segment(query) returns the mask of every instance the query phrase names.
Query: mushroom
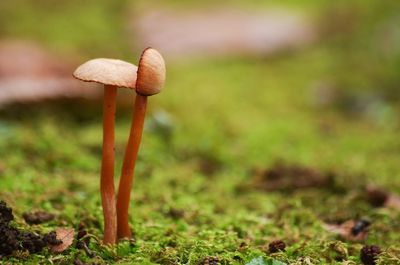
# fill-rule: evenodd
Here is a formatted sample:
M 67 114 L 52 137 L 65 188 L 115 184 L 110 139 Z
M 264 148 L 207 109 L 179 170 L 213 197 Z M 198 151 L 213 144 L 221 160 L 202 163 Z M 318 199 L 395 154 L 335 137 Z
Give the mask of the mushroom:
M 120 60 L 99 58 L 88 61 L 77 68 L 73 74 L 74 77 L 80 80 L 88 82 L 96 82 L 104 85 L 103 121 L 103 146 L 102 153 L 101 176 L 100 186 L 104 220 L 104 233 L 103 244 L 115 244 L 117 237 L 117 230 L 116 209 L 114 181 L 114 144 L 115 138 L 114 134 L 115 126 L 116 101 L 117 87 L 135 88 L 137 66 Z
M 146 48 L 143 52 L 139 61 L 138 71 L 137 69 L 136 91 L 137 93 L 134 106 L 130 133 L 125 152 L 119 185 L 117 200 L 118 238 L 131 238 L 131 231 L 129 226 L 128 215 L 129 204 L 134 172 L 135 164 L 137 157 L 141 139 L 147 103 L 147 97 L 159 93 L 163 87 L 165 82 L 166 70 L 164 61 L 160 53 L 156 50 L 152 48 Z

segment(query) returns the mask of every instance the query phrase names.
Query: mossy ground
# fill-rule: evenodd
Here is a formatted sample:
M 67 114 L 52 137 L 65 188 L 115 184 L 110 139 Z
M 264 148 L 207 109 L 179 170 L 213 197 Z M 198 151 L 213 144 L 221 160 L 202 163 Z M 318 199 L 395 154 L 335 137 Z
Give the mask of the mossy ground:
M 1 111 L 0 128 L 0 197 L 13 207 L 17 225 L 26 226 L 21 217 L 23 212 L 35 209 L 42 209 L 58 215 L 54 221 L 33 227 L 44 232 L 53 230 L 57 226 L 78 227 L 81 221 L 85 222 L 93 239 L 90 246 L 96 256 L 91 258 L 74 247 L 59 255 L 47 253 L 3 259 L 2 263 L 49 264 L 70 264 L 77 259 L 98 264 L 197 264 L 208 256 L 218 257 L 222 264 L 245 264 L 260 256 L 291 264 L 359 264 L 359 252 L 363 244 L 377 244 L 384 250 L 377 264 L 400 264 L 400 211 L 372 207 L 363 198 L 363 185 L 376 184 L 391 192 L 400 193 L 400 163 L 399 110 L 396 104 L 388 104 L 385 112 L 377 118 L 368 114 L 349 115 L 331 107 L 319 107 L 314 104 L 312 90 L 315 82 L 337 71 L 338 60 L 343 60 L 329 44 L 321 44 L 301 52 L 268 59 L 202 59 L 168 64 L 168 78 L 165 91 L 149 100 L 150 107 L 136 171 L 130 218 L 136 242 L 123 242 L 113 249 L 100 246 L 102 215 L 99 193 L 99 171 L 101 151 L 101 102 L 63 102 L 9 107 Z M 92 55 L 119 57 L 130 52 L 119 34 L 121 19 L 110 25 L 102 19 L 118 15 L 106 12 L 109 0 L 99 7 L 91 0 L 85 5 L 93 12 L 75 13 L 81 5 L 73 5 L 63 13 L 66 17 L 52 16 L 45 18 L 62 26 L 69 13 L 76 14 L 77 21 L 85 21 L 90 16 L 97 33 L 83 38 L 80 30 L 66 36 L 42 26 L 32 25 L 32 37 L 37 36 L 48 45 L 65 51 L 84 52 L 88 44 Z M 267 168 L 278 160 L 305 165 L 322 171 L 334 170 L 340 191 L 331 188 L 267 192 L 247 187 L 255 167 Z M 322 228 L 325 220 L 367 217 L 372 221 L 368 238 L 364 243 L 344 242 Z M 119 109 L 117 114 L 116 149 L 117 160 L 116 175 L 119 175 L 123 153 L 129 130 L 130 111 L 127 107 Z M 3 35 L 19 36 L 18 27 L 44 11 L 43 6 L 25 5 L 18 7 L 7 7 L 13 17 L 25 19 L 3 28 Z M 268 254 L 267 244 L 274 239 L 282 239 L 288 245 L 284 253 Z M 319 6 L 318 1 L 307 1 L 306 7 Z M 114 7 L 121 10 L 127 3 L 120 1 Z M 91 36 L 96 48 L 89 45 Z M 115 37 L 108 46 L 106 41 Z M 293 0 L 286 3 L 295 6 Z

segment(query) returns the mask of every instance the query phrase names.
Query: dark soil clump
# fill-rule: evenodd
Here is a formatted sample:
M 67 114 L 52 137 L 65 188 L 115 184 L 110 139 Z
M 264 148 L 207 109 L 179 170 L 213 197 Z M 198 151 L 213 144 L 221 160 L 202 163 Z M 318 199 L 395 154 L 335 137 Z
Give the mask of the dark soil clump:
M 285 251 L 286 245 L 282 240 L 276 240 L 272 241 L 268 246 L 269 248 L 269 252 L 272 253 L 276 253 L 281 251 Z
M 10 223 L 14 218 L 11 208 L 7 207 L 6 203 L 0 200 L 0 210 L 1 214 L 0 223 L 0 256 L 7 256 L 13 254 L 14 251 L 27 251 L 30 253 L 36 253 L 42 251 L 44 247 L 48 246 L 50 244 L 58 244 L 63 242 L 57 241 L 54 237 L 55 233 L 53 232 L 49 233 L 44 236 L 28 231 L 23 231 L 13 227 Z
M 366 194 L 368 202 L 373 206 L 376 207 L 383 207 L 389 198 L 389 194 L 386 192 L 378 188 L 372 187 L 368 187 L 367 190 L 367 194 Z
M 198 264 L 203 265 L 216 265 L 220 264 L 219 259 L 220 258 L 216 257 L 209 256 L 207 257 L 206 257 Z
M 206 176 L 211 176 L 215 174 L 221 170 L 222 166 L 222 162 L 218 159 L 214 157 L 210 156 L 201 156 L 199 160 L 198 161 L 198 167 L 201 173 L 202 173 Z
M 25 221 L 29 224 L 39 224 L 47 222 L 53 220 L 55 216 L 53 214 L 42 211 L 37 211 L 39 212 L 25 213 L 24 212 L 23 217 Z
M 0 226 L 0 236 L 1 234 L 0 241 L 0 256 L 6 256 L 12 254 L 12 252 L 19 249 L 18 235 L 19 233 L 17 229 L 8 226 L 7 224 L 1 223 Z
M 180 219 L 184 217 L 185 213 L 183 210 L 174 208 L 170 208 L 167 213 L 167 216 L 171 217 L 172 219 L 176 220 Z
M 50 245 L 58 245 L 62 243 L 62 240 L 57 239 L 57 235 L 55 231 L 53 231 L 49 233 L 44 236 L 43 238 L 46 243 Z
M 22 251 L 23 250 L 28 250 L 30 254 L 31 253 L 35 253 L 40 252 L 43 248 L 47 246 L 47 244 L 43 238 L 42 236 L 35 234 L 31 232 L 22 232 L 20 231 L 18 236 L 18 240 L 21 244 Z
M 379 247 L 374 245 L 366 245 L 361 249 L 360 258 L 364 265 L 374 265 L 376 264 L 376 260 L 381 251 Z
M 9 206 L 8 208 L 6 204 L 4 201 L 0 201 L 0 223 L 8 223 L 14 219 L 13 212 L 12 214 L 12 210 Z
M 254 176 L 252 185 L 256 188 L 268 191 L 284 190 L 287 191 L 305 188 L 330 188 L 335 187 L 334 178 L 335 174 L 331 172 L 322 172 L 313 168 L 297 165 L 289 165 L 281 162 L 277 162 L 272 167 L 265 169 L 256 169 L 253 173 Z

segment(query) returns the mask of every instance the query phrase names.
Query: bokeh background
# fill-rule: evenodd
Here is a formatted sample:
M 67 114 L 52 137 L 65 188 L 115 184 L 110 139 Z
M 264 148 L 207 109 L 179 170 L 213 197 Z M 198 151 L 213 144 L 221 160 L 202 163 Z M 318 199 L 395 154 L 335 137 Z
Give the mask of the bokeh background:
M 198 230 L 207 225 L 223 228 L 260 212 L 274 212 L 282 199 L 290 201 L 288 193 L 260 192 L 248 186 L 257 170 L 268 168 L 279 160 L 320 170 L 335 170 L 335 181 L 347 189 L 376 185 L 390 192 L 400 192 L 400 117 L 400 2 L 395 0 L 322 1 L 318 0 L 246 1 L 216 1 L 72 0 L 66 1 L 2 0 L 0 6 L 0 193 L 19 213 L 36 207 L 59 212 L 62 217 L 72 224 L 75 217 L 93 216 L 102 219 L 98 193 L 98 176 L 101 152 L 102 88 L 96 85 L 82 83 L 72 78 L 72 71 L 86 60 L 99 57 L 122 59 L 136 64 L 142 50 L 149 45 L 157 49 L 166 57 L 167 79 L 165 90 L 149 99 L 149 110 L 137 168 L 134 196 L 136 217 L 131 220 L 138 229 L 138 235 L 151 241 L 159 234 L 146 231 L 146 225 L 174 209 L 188 209 L 206 218 L 193 221 L 193 215 L 186 214 L 182 226 Z M 319 209 L 317 203 L 325 194 L 306 191 L 303 195 L 291 195 L 294 209 L 308 208 L 309 213 L 325 220 L 340 215 L 342 219 L 369 214 L 370 208 L 362 206 L 347 210 L 345 206 L 354 202 L 354 193 L 327 195 L 327 207 Z M 116 148 L 118 177 L 129 128 L 134 92 L 120 88 L 117 115 Z M 299 230 L 288 225 L 285 229 L 268 231 L 269 236 L 299 237 Z M 370 239 L 390 246 L 396 240 L 377 231 Z M 169 221 L 160 221 L 159 231 L 170 225 Z M 208 224 L 216 218 L 224 224 Z M 87 210 L 79 207 L 82 203 L 87 204 Z M 186 233 L 192 233 L 180 227 Z
M 66 120 L 88 119 L 99 123 L 101 116 L 98 105 L 102 95 L 101 89 L 78 82 L 71 78 L 72 70 L 86 60 L 98 57 L 120 58 L 136 64 L 143 47 L 154 46 L 165 55 L 168 66 L 168 81 L 164 93 L 151 99 L 150 113 L 159 126 L 171 126 L 175 131 L 170 140 L 185 149 L 210 149 L 211 153 L 225 152 L 262 163 L 272 157 L 291 158 L 310 163 L 321 156 L 320 147 L 329 163 L 334 163 L 330 157 L 333 151 L 326 144 L 335 142 L 334 132 L 342 133 L 341 125 L 350 131 L 359 125 L 365 129 L 353 133 L 361 135 L 342 152 L 372 147 L 371 141 L 356 143 L 375 130 L 374 141 L 381 142 L 378 138 L 386 136 L 383 131 L 398 128 L 398 111 L 400 55 L 399 4 L 395 1 L 300 1 L 254 1 L 250 3 L 235 1 L 216 3 L 209 1 L 87 1 L 39 1 L 19 0 L 0 3 L 0 98 L 2 115 L 8 117 L 4 124 L 14 123 L 18 117 L 30 118 L 39 115 L 46 120 L 54 115 L 65 115 Z M 130 115 L 131 93 L 122 90 L 119 114 L 123 124 L 127 122 L 123 117 Z M 359 154 L 357 170 L 367 166 L 366 154 Z M 324 145 L 320 146 L 321 135 L 314 130 L 333 134 Z M 78 99 L 83 97 L 88 101 L 58 100 L 67 98 Z M 396 152 L 398 145 L 392 143 L 391 152 Z M 347 162 L 350 156 L 343 156 Z M 72 130 L 64 130 L 68 135 Z M 121 135 L 127 134 L 121 129 Z

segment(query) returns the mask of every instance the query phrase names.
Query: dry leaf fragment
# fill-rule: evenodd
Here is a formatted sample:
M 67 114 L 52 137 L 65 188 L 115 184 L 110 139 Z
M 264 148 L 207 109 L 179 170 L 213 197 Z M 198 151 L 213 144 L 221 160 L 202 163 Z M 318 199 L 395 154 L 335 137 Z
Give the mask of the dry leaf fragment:
M 389 208 L 400 210 L 400 196 L 399 196 L 395 194 L 390 194 L 386 202 L 385 201 L 385 206 Z
M 61 240 L 63 242 L 61 244 L 52 246 L 50 248 L 51 251 L 56 253 L 60 253 L 64 251 L 70 247 L 73 242 L 75 232 L 73 228 L 58 228 L 55 230 L 57 237 L 57 239 Z
M 339 235 L 341 239 L 356 242 L 360 242 L 365 240 L 367 236 L 368 232 L 365 228 L 369 225 L 366 225 L 364 229 L 359 229 L 356 234 L 353 229 L 357 226 L 360 221 L 358 221 L 350 220 L 338 225 L 336 224 L 325 224 L 324 227 L 328 232 L 331 232 Z

